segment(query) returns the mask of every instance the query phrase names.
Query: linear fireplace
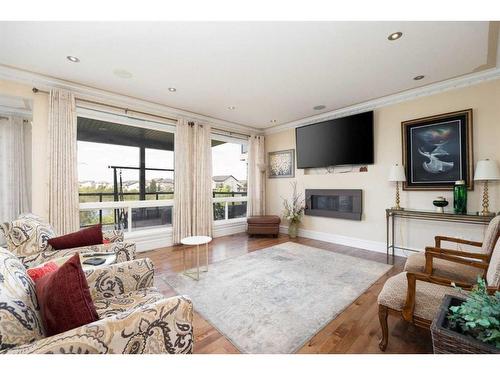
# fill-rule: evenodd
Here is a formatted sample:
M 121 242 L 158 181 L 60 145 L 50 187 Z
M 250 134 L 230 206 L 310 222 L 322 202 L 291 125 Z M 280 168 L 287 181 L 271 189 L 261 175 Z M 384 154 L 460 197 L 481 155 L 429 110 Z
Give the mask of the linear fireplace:
M 362 210 L 362 190 L 354 189 L 305 189 L 306 204 L 305 215 L 348 219 L 353 220 L 361 220 Z

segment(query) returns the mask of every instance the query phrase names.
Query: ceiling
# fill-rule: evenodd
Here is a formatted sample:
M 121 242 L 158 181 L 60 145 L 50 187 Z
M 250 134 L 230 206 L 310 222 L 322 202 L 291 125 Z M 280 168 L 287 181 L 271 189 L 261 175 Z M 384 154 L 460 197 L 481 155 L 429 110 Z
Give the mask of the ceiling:
M 265 128 L 293 121 L 491 67 L 497 62 L 491 59 L 491 41 L 497 42 L 498 37 L 492 34 L 489 22 L 146 22 L 0 22 L 0 64 L 6 65 L 118 93 L 252 127 Z M 389 42 L 388 34 L 403 31 L 403 38 Z M 79 57 L 80 63 L 71 63 L 65 58 L 69 55 Z M 131 78 L 120 77 L 116 72 L 131 73 Z M 421 81 L 412 80 L 416 75 L 425 75 Z M 312 108 L 324 104 L 324 109 L 317 111 Z M 168 87 L 175 87 L 177 92 L 169 92 Z

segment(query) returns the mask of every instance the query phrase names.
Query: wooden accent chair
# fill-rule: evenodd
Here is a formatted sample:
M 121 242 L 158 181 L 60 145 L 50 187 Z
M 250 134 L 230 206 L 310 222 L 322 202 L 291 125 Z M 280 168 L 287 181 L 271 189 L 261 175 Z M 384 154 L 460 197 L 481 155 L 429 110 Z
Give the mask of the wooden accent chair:
M 425 256 L 426 262 L 425 273 L 413 272 L 403 272 L 388 279 L 378 297 L 379 311 L 379 319 L 382 331 L 382 337 L 378 345 L 382 351 L 386 350 L 388 343 L 388 315 L 393 314 L 402 318 L 407 321 L 424 328 L 429 329 L 432 321 L 437 313 L 445 294 L 464 297 L 476 282 L 466 282 L 458 280 L 458 277 L 443 277 L 434 274 L 434 260 L 445 260 L 461 266 L 465 265 L 478 270 L 481 277 L 485 277 L 488 289 L 493 292 L 500 289 L 500 247 L 497 243 L 491 254 L 469 253 L 435 247 L 426 247 Z M 457 290 L 452 284 L 461 287 L 463 291 Z M 497 233 L 495 243 L 499 240 Z
M 452 250 L 447 250 L 447 254 L 435 258 L 431 265 L 428 261 L 424 252 L 416 253 L 409 256 L 403 270 L 407 272 L 432 274 L 436 276 L 452 279 L 469 283 L 476 283 L 477 277 L 481 275 L 482 270 L 468 264 L 468 260 L 462 262 L 450 261 L 445 258 L 449 254 L 468 257 L 475 259 L 482 259 L 475 256 L 478 254 L 486 256 L 485 259 L 489 259 L 498 240 L 500 232 L 500 214 L 492 219 L 487 228 L 483 242 L 470 241 L 452 237 L 438 236 L 435 237 L 435 247 L 426 247 L 426 252 L 429 251 L 439 252 L 442 248 L 442 242 L 462 244 L 480 248 L 477 254 L 464 251 Z

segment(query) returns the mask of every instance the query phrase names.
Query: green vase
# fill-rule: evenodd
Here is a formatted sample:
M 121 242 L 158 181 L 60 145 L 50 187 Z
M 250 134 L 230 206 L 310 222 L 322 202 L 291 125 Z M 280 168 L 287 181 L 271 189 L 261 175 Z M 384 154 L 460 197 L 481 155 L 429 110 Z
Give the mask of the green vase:
M 456 181 L 454 187 L 454 210 L 455 214 L 466 214 L 467 212 L 467 188 L 465 184 L 465 181 L 461 180 L 460 181 Z
M 294 222 L 290 222 L 288 228 L 288 234 L 290 238 L 296 238 L 298 233 L 298 223 Z

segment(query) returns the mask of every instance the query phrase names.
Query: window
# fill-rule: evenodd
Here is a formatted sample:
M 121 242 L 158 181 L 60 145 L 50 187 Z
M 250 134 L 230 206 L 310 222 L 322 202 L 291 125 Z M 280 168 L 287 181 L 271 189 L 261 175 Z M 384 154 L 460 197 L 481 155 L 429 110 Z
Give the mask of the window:
M 132 230 L 138 230 L 162 225 L 170 225 L 172 218 L 172 203 L 164 201 L 173 199 L 174 173 L 174 134 L 169 132 L 82 117 L 78 117 L 78 171 L 80 202 L 85 207 L 80 212 L 80 225 L 83 227 L 100 223 L 109 228 L 118 228 Z M 106 202 L 122 202 L 111 205 Z
M 247 158 L 246 141 L 219 136 L 214 135 L 212 141 L 212 187 L 214 202 L 214 220 L 219 221 L 246 217 L 247 205 L 246 201 L 247 197 Z

